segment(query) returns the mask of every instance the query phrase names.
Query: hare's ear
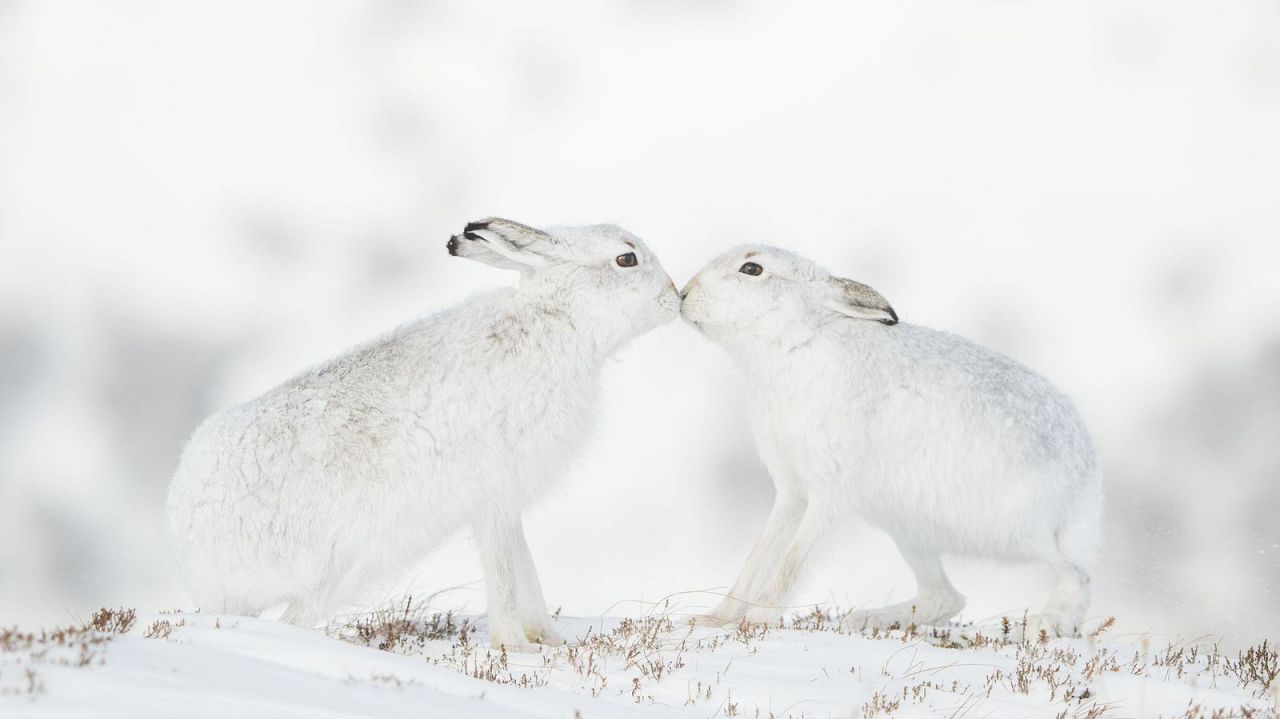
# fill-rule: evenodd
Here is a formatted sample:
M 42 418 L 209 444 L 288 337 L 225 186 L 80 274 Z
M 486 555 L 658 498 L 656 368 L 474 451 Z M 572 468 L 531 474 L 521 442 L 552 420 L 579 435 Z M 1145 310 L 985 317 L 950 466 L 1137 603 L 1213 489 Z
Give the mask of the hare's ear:
M 557 242 L 554 237 L 540 230 L 504 218 L 489 218 L 467 224 L 463 233 L 450 238 L 447 248 L 451 255 L 468 258 L 504 269 L 526 270 L 547 265 L 546 251 Z
M 850 317 L 877 321 L 887 325 L 892 325 L 898 323 L 898 316 L 885 298 L 874 289 L 864 284 L 843 278 L 833 277 L 827 280 L 831 291 L 825 305 L 830 309 Z

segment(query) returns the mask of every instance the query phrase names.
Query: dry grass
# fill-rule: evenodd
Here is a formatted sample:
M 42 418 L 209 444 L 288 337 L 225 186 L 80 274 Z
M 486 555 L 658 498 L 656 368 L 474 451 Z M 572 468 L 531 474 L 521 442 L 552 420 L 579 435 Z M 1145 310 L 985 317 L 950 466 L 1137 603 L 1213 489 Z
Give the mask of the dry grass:
M 51 629 L 24 631 L 17 628 L 0 629 L 0 696 L 31 695 L 43 694 L 45 687 L 38 670 L 41 666 L 58 666 L 80 668 L 100 666 L 106 662 L 106 649 L 115 637 L 131 633 L 137 623 L 137 612 L 131 608 L 100 608 L 87 621 Z M 153 639 L 168 639 L 174 628 L 185 625 L 182 620 L 175 623 L 162 619 L 155 622 L 144 631 L 142 636 Z
M 470 619 L 460 619 L 452 612 L 434 612 L 424 605 L 415 605 L 411 595 L 404 603 L 385 607 L 345 623 L 327 627 L 326 633 L 342 640 L 399 654 L 423 657 L 434 663 L 449 666 L 472 677 L 496 683 L 525 687 L 544 686 L 545 682 L 527 672 L 515 673 L 510 668 L 506 650 L 494 650 L 472 643 L 475 626 Z M 435 651 L 441 651 L 440 656 L 432 656 Z
M 1257 696 L 1262 696 L 1274 685 L 1280 673 L 1280 657 L 1275 650 L 1270 648 L 1265 640 L 1259 645 L 1253 646 L 1240 653 L 1235 662 L 1225 661 L 1225 670 L 1236 675 L 1246 687 L 1257 687 Z
M 1032 626 L 1026 617 L 1004 619 L 990 629 L 970 626 L 924 627 L 913 624 L 884 630 L 851 631 L 841 622 L 842 612 L 815 609 L 767 624 L 742 622 L 721 632 L 697 629 L 671 615 L 666 604 L 647 616 L 622 619 L 606 628 L 591 627 L 564 647 L 544 648 L 531 664 L 526 654 L 514 665 L 505 650 L 490 649 L 472 619 L 416 604 L 412 598 L 328 629 L 330 634 L 349 642 L 422 659 L 484 681 L 529 688 L 557 685 L 566 690 L 648 705 L 672 701 L 671 684 L 677 685 L 685 706 L 705 709 L 708 716 L 788 718 L 812 717 L 800 706 L 774 713 L 741 700 L 751 687 L 731 682 L 733 658 L 767 651 L 770 641 L 794 639 L 796 634 L 840 634 L 901 645 L 906 652 L 922 646 L 968 651 L 963 661 L 972 666 L 973 650 L 992 653 L 990 669 L 962 680 L 945 676 L 946 665 L 885 663 L 876 676 L 859 665 L 847 670 L 863 686 L 871 676 L 880 682 L 860 708 L 862 717 L 890 717 L 915 707 L 953 707 L 953 716 L 982 715 L 992 709 L 982 705 L 1002 697 L 1025 697 L 1051 705 L 1060 719 L 1097 719 L 1117 709 L 1102 698 L 1110 677 L 1141 677 L 1166 682 L 1242 690 L 1255 700 L 1227 709 L 1190 703 L 1182 716 L 1191 719 L 1249 719 L 1274 716 L 1280 692 L 1280 657 L 1267 641 L 1229 656 L 1214 645 L 1175 642 L 1153 652 L 1148 643 L 1109 643 L 1099 639 L 1116 624 L 1113 617 L 1100 622 L 1080 640 L 1055 640 Z M 0 630 L 0 695 L 31 696 L 45 692 L 40 666 L 91 667 L 105 663 L 105 649 L 117 636 L 129 634 L 139 625 L 135 610 L 102 608 L 86 622 L 42 631 Z M 169 640 L 185 620 L 161 616 L 139 633 L 147 639 Z M 686 668 L 697 661 L 704 669 L 691 677 Z M 395 687 L 399 680 L 389 677 L 374 679 Z
M 402 605 L 388 606 L 356 619 L 345 625 L 330 628 L 327 633 L 382 650 L 405 654 L 419 653 L 429 642 L 452 640 L 465 644 L 475 628 L 469 620 L 458 621 L 452 612 L 431 612 L 426 606 L 414 606 L 413 597 L 409 596 Z
M 127 633 L 137 620 L 133 609 L 102 609 L 96 612 L 87 623 L 36 631 L 22 631 L 17 628 L 0 629 L 0 659 L 7 659 L 0 674 L 0 696 L 32 696 L 44 693 L 44 685 L 37 668 L 51 665 L 77 667 L 87 667 L 104 663 L 104 648 L 115 635 Z
M 91 629 L 95 631 L 111 634 L 123 634 L 129 632 L 136 622 L 136 611 L 131 608 L 127 609 L 123 608 L 115 609 L 101 608 L 94 613 L 89 622 L 84 625 L 86 629 Z
M 154 622 L 144 631 L 143 636 L 149 639 L 168 639 L 175 628 L 185 626 L 185 620 L 180 620 L 175 623 L 165 619 L 159 619 Z
M 860 707 L 863 717 L 890 717 L 913 706 L 955 706 L 954 716 L 985 713 L 979 708 L 994 697 L 1016 695 L 1048 702 L 1062 719 L 1092 719 L 1113 713 L 1116 708 L 1098 696 L 1109 675 L 1128 675 L 1163 680 L 1199 681 L 1210 686 L 1235 683 L 1262 700 L 1277 684 L 1278 654 L 1265 642 L 1231 658 L 1212 647 L 1179 643 L 1153 653 L 1146 646 L 1130 655 L 1100 639 L 1115 626 L 1115 617 L 1106 618 L 1086 633 L 1083 641 L 1060 641 L 1030 624 L 1027 617 L 1005 618 L 993 628 L 907 626 L 854 632 L 841 623 L 843 612 L 815 609 L 767 624 L 743 622 L 727 630 L 708 634 L 672 617 L 665 609 L 644 617 L 623 619 L 610 629 L 591 628 L 565 646 L 542 648 L 539 667 L 514 670 L 506 653 L 478 646 L 474 625 L 449 613 L 433 613 L 407 602 L 349 623 L 336 634 L 349 641 L 416 656 L 480 679 L 525 687 L 541 687 L 553 682 L 598 697 L 607 695 L 644 705 L 658 703 L 658 687 L 672 681 L 684 686 L 685 706 L 701 706 L 717 716 L 808 717 L 803 709 L 773 714 L 758 707 L 744 706 L 728 680 L 733 660 L 712 678 L 680 676 L 692 657 L 706 656 L 731 647 L 733 656 L 760 652 L 766 641 L 794 633 L 833 633 L 904 644 L 996 653 L 1013 660 L 1012 666 L 996 661 L 980 683 L 939 678 L 936 667 L 914 667 L 904 672 L 881 669 L 887 684 Z M 1186 717 L 1263 717 L 1256 705 L 1212 711 L 1189 705 Z

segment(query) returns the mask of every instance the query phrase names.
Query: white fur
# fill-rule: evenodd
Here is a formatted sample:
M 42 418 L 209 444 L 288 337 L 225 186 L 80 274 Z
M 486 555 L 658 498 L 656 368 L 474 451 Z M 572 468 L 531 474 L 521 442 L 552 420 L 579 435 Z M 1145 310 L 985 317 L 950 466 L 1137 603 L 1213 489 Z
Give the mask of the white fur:
M 1043 560 L 1055 569 L 1060 579 L 1041 620 L 1059 634 L 1077 632 L 1088 604 L 1103 498 L 1093 445 L 1083 421 L 1068 399 L 1043 378 L 1009 358 L 949 333 L 897 322 L 886 300 L 869 287 L 834 277 L 811 262 L 779 248 L 739 247 L 709 263 L 683 291 L 683 316 L 728 351 L 745 374 L 751 423 L 761 455 L 778 491 L 770 519 L 728 597 L 702 621 L 713 624 L 776 619 L 813 550 L 833 526 L 858 515 L 889 531 L 916 576 L 917 597 L 901 604 L 853 614 L 845 620 L 853 627 L 941 623 L 958 614 L 965 602 L 942 571 L 941 552 L 1007 560 Z M 747 261 L 765 268 L 758 277 L 739 271 Z
M 450 253 L 522 272 L 518 287 L 491 292 L 402 326 L 389 335 L 351 351 L 244 404 L 216 414 L 195 430 L 170 487 L 166 512 L 171 537 L 196 600 L 205 608 L 250 615 L 286 603 L 285 620 L 306 626 L 323 619 L 372 581 L 394 577 L 457 529 L 470 524 L 477 534 L 485 572 L 492 643 L 515 648 L 531 642 L 557 643 L 521 527 L 522 510 L 545 492 L 589 434 L 602 363 L 628 340 L 678 315 L 678 298 L 669 277 L 639 239 L 612 225 L 552 229 L 545 233 L 504 219 L 473 223 L 449 243 Z M 614 258 L 633 251 L 638 266 L 621 268 Z

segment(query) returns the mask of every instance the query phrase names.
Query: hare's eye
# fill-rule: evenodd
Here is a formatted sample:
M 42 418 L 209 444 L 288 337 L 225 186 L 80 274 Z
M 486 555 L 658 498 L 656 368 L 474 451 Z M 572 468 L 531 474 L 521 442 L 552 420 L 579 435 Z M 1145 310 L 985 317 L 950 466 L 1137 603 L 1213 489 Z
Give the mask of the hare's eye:
M 618 266 L 623 267 L 632 267 L 636 266 L 638 261 L 635 253 L 631 252 L 617 256 L 615 260 Z
M 739 268 L 739 272 L 752 276 L 758 276 L 762 274 L 763 270 L 762 266 L 753 262 L 746 262 Z

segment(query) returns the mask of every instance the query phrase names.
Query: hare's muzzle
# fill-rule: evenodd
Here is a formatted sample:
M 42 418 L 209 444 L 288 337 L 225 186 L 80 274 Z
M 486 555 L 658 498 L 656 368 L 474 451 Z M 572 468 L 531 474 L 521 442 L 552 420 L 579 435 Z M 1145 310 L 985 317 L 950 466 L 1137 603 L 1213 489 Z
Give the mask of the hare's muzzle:
M 686 284 L 684 288 L 679 291 L 679 296 L 682 302 L 687 299 L 690 293 L 699 283 L 699 279 L 696 275 Z

